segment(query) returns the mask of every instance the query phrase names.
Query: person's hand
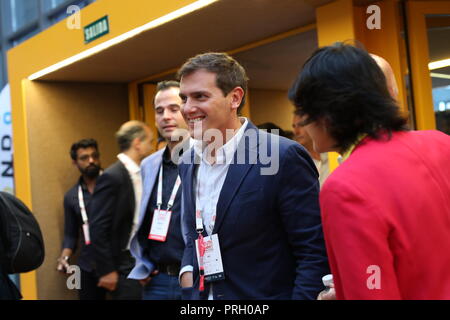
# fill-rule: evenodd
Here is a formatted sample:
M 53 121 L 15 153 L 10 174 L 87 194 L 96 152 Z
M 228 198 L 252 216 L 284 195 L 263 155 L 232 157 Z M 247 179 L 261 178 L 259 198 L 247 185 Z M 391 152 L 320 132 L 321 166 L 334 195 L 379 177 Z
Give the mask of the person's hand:
M 188 288 L 193 286 L 193 272 L 184 272 L 181 277 L 180 282 L 181 287 L 184 288 Z
M 330 284 L 330 288 L 327 289 L 320 292 L 317 298 L 317 300 L 336 300 L 336 293 L 334 288 L 334 284 Z
M 158 270 L 154 270 L 150 275 L 150 276 L 145 279 L 143 279 L 139 280 L 139 281 L 142 286 L 146 286 L 151 280 L 154 276 L 158 274 L 159 272 Z
M 67 273 L 67 270 L 69 266 L 69 256 L 61 256 L 57 261 L 57 271 L 61 272 L 62 273 Z
M 107 289 L 108 291 L 112 291 L 116 290 L 117 285 L 118 281 L 119 275 L 117 271 L 114 271 L 100 278 L 97 286 L 100 287 Z

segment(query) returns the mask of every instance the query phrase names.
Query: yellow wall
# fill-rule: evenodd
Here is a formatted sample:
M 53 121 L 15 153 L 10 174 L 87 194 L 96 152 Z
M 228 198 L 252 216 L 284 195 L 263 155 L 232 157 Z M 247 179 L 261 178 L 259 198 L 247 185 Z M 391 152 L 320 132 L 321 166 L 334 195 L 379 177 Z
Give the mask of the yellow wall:
M 317 20 L 317 27 L 319 47 L 333 44 L 334 42 L 341 41 L 359 42 L 370 52 L 378 55 L 386 59 L 392 67 L 399 87 L 399 103 L 402 110 L 406 112 L 408 110 L 407 101 L 406 87 L 404 78 L 407 72 L 404 61 L 405 57 L 405 49 L 401 35 L 401 27 L 400 14 L 397 1 L 391 0 L 385 0 L 371 3 L 379 6 L 381 13 L 381 29 L 367 29 L 366 22 L 370 15 L 366 13 L 368 5 L 358 6 L 355 5 L 356 1 L 348 0 L 338 0 L 318 8 L 316 12 Z M 337 167 L 337 153 L 330 153 L 329 157 L 331 170 Z
M 267 122 L 271 122 L 279 126 L 284 130 L 292 130 L 292 116 L 294 108 L 287 97 L 287 91 L 273 90 L 250 89 L 251 103 L 251 119 L 254 124 L 257 125 Z
M 436 122 L 433 108 L 432 91 L 430 72 L 428 68 L 429 59 L 429 48 L 428 43 L 426 21 L 425 16 L 428 14 L 450 14 L 450 3 L 447 1 L 416 1 L 407 3 L 408 22 L 410 38 L 411 68 L 412 80 L 414 91 L 414 101 L 415 105 L 417 128 L 423 130 L 436 129 Z
M 354 13 L 352 0 L 339 0 L 317 8 L 316 13 L 317 25 L 318 43 L 319 47 L 330 45 L 338 41 L 345 41 L 352 40 L 356 38 L 355 32 Z M 330 172 L 338 166 L 337 158 L 338 154 L 334 152 L 330 152 L 328 155 L 330 170 Z
M 46 258 L 43 265 L 37 270 L 37 286 L 39 299 L 63 299 L 78 298 L 76 292 L 68 290 L 66 286 L 66 277 L 56 272 L 56 261 L 61 252 L 64 220 L 63 203 L 64 194 L 79 180 L 79 170 L 73 166 L 69 154 L 69 150 L 72 143 L 83 138 L 94 138 L 98 141 L 103 167 L 107 167 L 117 160 L 115 156 L 119 151 L 114 137 L 114 133 L 122 123 L 128 120 L 128 110 L 127 105 L 128 91 L 126 85 L 110 84 L 103 84 L 43 83 L 27 81 L 26 85 L 27 97 L 27 117 L 28 123 L 32 124 L 29 128 L 31 185 L 33 211 L 40 224 L 44 239 L 46 251 Z
M 144 24 L 154 19 L 194 2 L 190 0 L 171 0 L 163 1 L 133 0 L 132 4 L 124 5 L 123 0 L 99 0 L 81 10 L 81 25 L 85 26 L 107 14 L 110 20 L 110 33 L 87 45 L 84 44 L 83 30 L 71 30 L 67 28 L 66 21 L 62 21 L 41 33 L 10 50 L 7 55 L 9 80 L 11 89 L 12 115 L 14 146 L 15 176 L 16 195 L 33 210 L 32 203 L 30 168 L 30 144 L 28 132 L 28 126 L 34 125 L 27 122 L 27 108 L 25 102 L 27 94 L 26 88 L 21 82 L 32 74 L 83 51 Z M 25 299 L 38 299 L 34 271 L 21 276 L 22 293 Z
M 363 27 L 357 28 L 357 39 L 363 43 L 365 47 L 369 52 L 380 56 L 387 60 L 391 66 L 394 72 L 399 91 L 398 97 L 400 108 L 406 112 L 408 111 L 406 91 L 405 80 L 405 76 L 407 72 L 405 63 L 406 55 L 406 50 L 403 45 L 404 41 L 401 36 L 401 25 L 399 4 L 395 1 L 378 1 L 373 4 L 380 6 L 381 14 L 381 29 L 371 29 L 366 28 L 366 20 L 368 16 L 366 12 L 367 5 L 355 8 L 355 21 L 357 25 Z

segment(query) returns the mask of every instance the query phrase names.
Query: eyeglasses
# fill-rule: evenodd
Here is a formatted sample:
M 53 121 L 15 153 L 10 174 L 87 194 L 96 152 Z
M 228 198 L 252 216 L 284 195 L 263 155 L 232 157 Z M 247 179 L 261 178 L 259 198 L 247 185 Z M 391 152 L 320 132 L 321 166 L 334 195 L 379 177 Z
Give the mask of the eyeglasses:
M 94 160 L 98 160 L 100 156 L 100 154 L 96 152 L 95 153 L 83 155 L 79 157 L 78 156 L 78 160 L 82 161 L 86 161 L 90 159 L 88 158 L 92 158 Z

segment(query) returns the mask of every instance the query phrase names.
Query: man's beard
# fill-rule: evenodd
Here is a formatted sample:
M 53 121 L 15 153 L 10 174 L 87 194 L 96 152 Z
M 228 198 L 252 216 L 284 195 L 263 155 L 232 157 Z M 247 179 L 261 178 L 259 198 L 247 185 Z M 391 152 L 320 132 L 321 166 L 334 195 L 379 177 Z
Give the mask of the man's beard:
M 89 178 L 95 178 L 99 175 L 101 168 L 100 166 L 96 165 L 90 165 L 83 170 L 82 169 L 82 174 L 88 177 Z

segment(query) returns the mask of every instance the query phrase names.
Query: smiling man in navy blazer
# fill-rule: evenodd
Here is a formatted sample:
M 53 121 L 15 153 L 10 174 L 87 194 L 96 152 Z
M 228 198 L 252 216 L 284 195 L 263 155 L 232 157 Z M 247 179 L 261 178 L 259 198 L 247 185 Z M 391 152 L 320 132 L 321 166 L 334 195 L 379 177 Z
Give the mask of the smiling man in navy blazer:
M 183 299 L 315 299 L 322 288 L 321 277 L 329 272 L 321 224 L 318 198 L 319 190 L 318 173 L 312 160 L 304 148 L 292 141 L 258 130 L 248 119 L 237 116 L 244 103 L 247 87 L 247 79 L 244 68 L 228 55 L 221 53 L 205 53 L 189 59 L 178 72 L 183 115 L 188 125 L 191 135 L 195 140 L 194 148 L 183 154 L 179 168 L 182 185 L 184 206 L 183 215 L 186 243 L 180 274 Z

